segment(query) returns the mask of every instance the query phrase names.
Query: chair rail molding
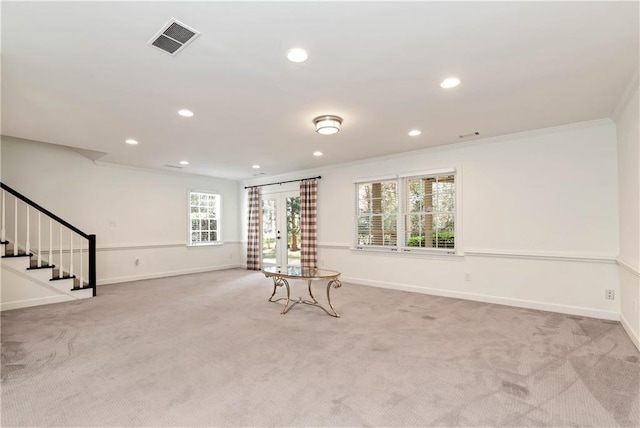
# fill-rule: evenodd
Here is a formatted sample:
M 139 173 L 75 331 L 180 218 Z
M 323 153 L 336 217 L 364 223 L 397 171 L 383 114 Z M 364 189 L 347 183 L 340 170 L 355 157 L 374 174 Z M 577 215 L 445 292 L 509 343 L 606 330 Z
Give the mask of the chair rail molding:
M 527 259 L 559 261 L 585 262 L 592 263 L 601 263 L 616 264 L 616 256 L 608 254 L 600 254 L 569 252 L 565 253 L 543 252 L 536 252 L 518 251 L 495 249 L 476 249 L 472 248 L 464 251 L 465 256 L 488 257 Z

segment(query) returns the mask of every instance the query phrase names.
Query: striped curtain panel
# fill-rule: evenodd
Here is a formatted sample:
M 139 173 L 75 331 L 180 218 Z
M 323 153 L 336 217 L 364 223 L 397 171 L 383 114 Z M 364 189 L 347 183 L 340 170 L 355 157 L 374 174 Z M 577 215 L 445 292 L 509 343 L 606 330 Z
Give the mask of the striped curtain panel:
M 261 193 L 259 187 L 254 187 L 249 189 L 248 196 L 248 211 L 249 215 L 248 222 L 247 262 L 247 270 L 260 270 L 260 236 L 261 214 Z
M 301 266 L 304 268 L 317 268 L 317 219 L 316 215 L 317 209 L 317 179 L 302 180 L 300 187 L 301 223 Z

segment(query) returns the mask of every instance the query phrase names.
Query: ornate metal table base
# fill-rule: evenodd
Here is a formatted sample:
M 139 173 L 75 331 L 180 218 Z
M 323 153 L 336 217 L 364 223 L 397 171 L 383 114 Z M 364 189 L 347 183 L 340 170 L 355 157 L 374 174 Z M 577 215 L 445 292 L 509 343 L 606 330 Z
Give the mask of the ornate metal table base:
M 273 292 L 268 301 L 273 302 L 286 301 L 285 307 L 280 314 L 286 314 L 291 308 L 300 303 L 318 307 L 331 316 L 338 318 L 340 317 L 331 302 L 330 292 L 331 288 L 340 288 L 342 285 L 339 279 L 340 273 L 333 271 L 314 269 L 304 269 L 297 267 L 289 267 L 286 273 L 280 271 L 276 268 L 267 268 L 263 270 L 265 276 L 273 278 L 274 287 Z M 324 279 L 328 280 L 327 289 L 327 301 L 331 310 L 327 309 L 318 302 L 312 293 L 311 284 L 314 279 Z M 307 300 L 300 297 L 296 300 L 291 298 L 291 292 L 289 283 L 286 279 L 298 279 L 307 280 L 309 296 L 312 300 Z M 273 300 L 278 287 L 284 287 L 286 288 L 287 296 Z

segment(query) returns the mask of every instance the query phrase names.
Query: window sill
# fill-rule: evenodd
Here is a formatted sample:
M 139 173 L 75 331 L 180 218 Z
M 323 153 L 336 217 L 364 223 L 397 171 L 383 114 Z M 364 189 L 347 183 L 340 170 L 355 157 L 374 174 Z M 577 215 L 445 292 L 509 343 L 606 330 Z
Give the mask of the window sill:
M 224 241 L 219 241 L 215 242 L 211 242 L 194 244 L 187 244 L 187 248 L 203 248 L 216 246 L 220 246 L 224 245 Z
M 419 249 L 395 248 L 374 247 L 356 246 L 352 246 L 350 249 L 355 252 L 386 254 L 392 254 L 401 257 L 410 257 L 427 258 L 431 257 L 438 258 L 462 258 L 465 256 L 461 253 L 459 253 L 454 249 L 433 250 Z

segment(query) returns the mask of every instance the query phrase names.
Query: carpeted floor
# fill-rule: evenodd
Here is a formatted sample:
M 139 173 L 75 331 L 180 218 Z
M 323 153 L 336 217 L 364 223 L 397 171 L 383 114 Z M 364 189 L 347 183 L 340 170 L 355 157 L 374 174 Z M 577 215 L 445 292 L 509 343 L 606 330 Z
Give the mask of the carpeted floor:
M 260 273 L 230 270 L 99 287 L 96 299 L 2 312 L 2 426 L 452 426 L 594 426 L 640 426 L 640 355 L 618 323 L 594 319 L 347 284 L 332 291 L 333 303 L 342 317 L 333 319 L 317 308 L 299 305 L 283 316 L 278 303 L 267 303 L 273 284 Z M 304 295 L 306 282 L 292 283 L 294 296 Z M 319 301 L 324 295 L 322 284 L 316 284 Z

